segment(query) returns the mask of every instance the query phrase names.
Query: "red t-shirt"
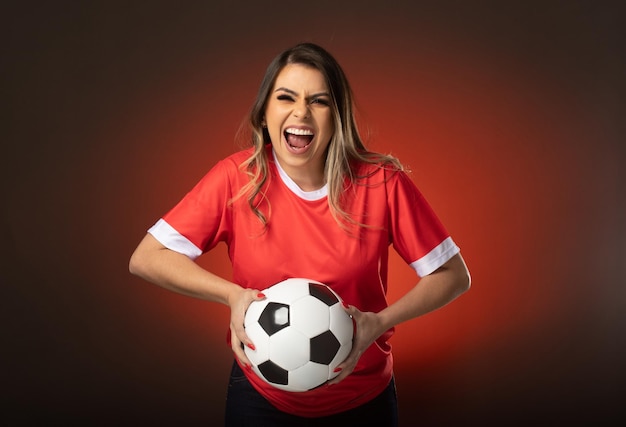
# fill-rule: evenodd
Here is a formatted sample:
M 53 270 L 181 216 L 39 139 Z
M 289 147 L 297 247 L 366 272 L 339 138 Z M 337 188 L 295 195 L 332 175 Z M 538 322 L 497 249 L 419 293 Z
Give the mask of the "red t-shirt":
M 181 201 L 148 231 L 165 246 L 195 259 L 221 242 L 226 242 L 233 269 L 232 281 L 246 288 L 263 289 L 291 277 L 305 277 L 327 284 L 348 303 L 363 311 L 378 312 L 386 307 L 388 248 L 390 244 L 421 278 L 435 270 L 460 251 L 422 195 L 406 173 L 365 164 L 358 167 L 357 176 L 365 176 L 346 188 L 343 207 L 357 221 L 367 226 L 340 227 L 330 211 L 327 199 L 327 187 L 311 192 L 303 192 L 280 167 L 268 146 L 270 176 L 260 206 L 268 219 L 266 230 L 250 209 L 245 196 L 232 201 L 250 178 L 239 166 L 252 154 L 251 149 L 236 153 L 219 162 Z M 251 372 L 245 371 L 252 385 L 278 409 L 300 416 L 319 417 L 351 409 L 372 399 L 386 387 L 392 376 L 392 362 L 391 347 L 388 342 L 393 333 L 392 329 L 381 336 L 361 357 L 354 372 L 337 385 L 297 393 L 280 390 L 268 384 Z

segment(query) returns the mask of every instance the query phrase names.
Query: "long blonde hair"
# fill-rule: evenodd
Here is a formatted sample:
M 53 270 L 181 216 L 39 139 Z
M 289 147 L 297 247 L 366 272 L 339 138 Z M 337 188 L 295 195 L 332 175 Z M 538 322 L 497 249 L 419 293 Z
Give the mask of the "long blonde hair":
M 288 64 L 299 64 L 314 68 L 322 73 L 330 92 L 332 113 L 335 131 L 328 146 L 324 172 L 325 180 L 328 185 L 328 201 L 331 213 L 338 223 L 342 226 L 349 224 L 358 224 L 344 208 L 342 201 L 346 187 L 346 177 L 350 185 L 357 183 L 360 177 L 356 172 L 356 165 L 364 163 L 374 164 L 395 170 L 403 170 L 401 163 L 393 156 L 368 151 L 365 147 L 358 131 L 354 115 L 354 107 L 352 91 L 343 70 L 333 56 L 320 46 L 310 43 L 301 43 L 279 54 L 269 65 L 259 88 L 256 100 L 251 108 L 248 121 L 251 133 L 251 139 L 254 149 L 252 155 L 241 165 L 250 177 L 250 182 L 242 188 L 239 196 L 246 195 L 250 208 L 265 226 L 269 218 L 259 208 L 264 196 L 262 189 L 269 177 L 269 170 L 266 146 L 271 143 L 269 134 L 263 123 L 267 102 L 276 79 L 281 70 Z

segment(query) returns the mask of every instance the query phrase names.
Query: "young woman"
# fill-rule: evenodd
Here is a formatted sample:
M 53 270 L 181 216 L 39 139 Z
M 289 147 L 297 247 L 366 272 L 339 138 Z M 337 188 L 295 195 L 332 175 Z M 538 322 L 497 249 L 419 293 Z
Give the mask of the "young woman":
M 347 421 L 354 425 L 397 425 L 397 408 L 390 341 L 395 325 L 442 307 L 470 288 L 470 276 L 457 246 L 396 158 L 368 151 L 361 140 L 354 119 L 351 89 L 340 66 L 326 50 L 306 42 L 280 53 L 268 67 L 249 117 L 253 146 L 221 161 L 170 211 L 152 226 L 131 257 L 129 271 L 175 292 L 228 305 L 230 309 L 230 342 L 235 358 L 227 398 L 226 425 L 317 425 Z M 264 299 L 261 290 L 290 277 L 306 277 L 330 285 L 343 299 L 356 325 L 352 351 L 338 369 L 339 375 L 325 386 L 303 393 L 284 392 L 269 385 L 255 375 L 241 346 L 255 347 L 243 328 L 244 313 L 252 301 Z M 417 273 L 419 283 L 391 305 L 386 301 L 388 248 L 390 244 Z M 233 268 L 232 281 L 216 276 L 193 261 L 221 241 L 226 242 Z

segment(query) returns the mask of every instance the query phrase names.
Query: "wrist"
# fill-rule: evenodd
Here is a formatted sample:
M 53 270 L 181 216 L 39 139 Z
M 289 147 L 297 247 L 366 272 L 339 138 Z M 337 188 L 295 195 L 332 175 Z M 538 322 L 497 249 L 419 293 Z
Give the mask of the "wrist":
M 245 289 L 239 285 L 233 283 L 229 283 L 229 284 L 226 288 L 222 303 L 223 302 L 227 306 L 232 308 L 234 304 L 238 301 L 242 293 L 245 292 Z
M 393 318 L 392 313 L 390 313 L 389 306 L 383 310 L 375 314 L 378 322 L 378 331 L 381 335 L 396 325 L 396 323 Z

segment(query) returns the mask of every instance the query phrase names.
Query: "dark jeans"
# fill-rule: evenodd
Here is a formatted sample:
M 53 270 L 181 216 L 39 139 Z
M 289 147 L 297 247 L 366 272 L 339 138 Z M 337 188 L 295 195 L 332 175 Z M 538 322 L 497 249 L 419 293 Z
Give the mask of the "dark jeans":
M 226 406 L 225 426 L 230 427 L 281 427 L 307 427 L 320 426 L 331 427 L 338 426 L 351 427 L 355 426 L 398 427 L 397 399 L 394 378 L 382 393 L 372 400 L 356 408 L 334 415 L 317 418 L 300 417 L 280 411 L 273 406 L 253 388 L 238 365 L 234 363 L 229 382 Z

